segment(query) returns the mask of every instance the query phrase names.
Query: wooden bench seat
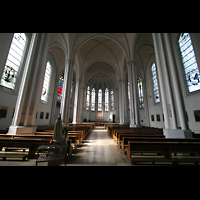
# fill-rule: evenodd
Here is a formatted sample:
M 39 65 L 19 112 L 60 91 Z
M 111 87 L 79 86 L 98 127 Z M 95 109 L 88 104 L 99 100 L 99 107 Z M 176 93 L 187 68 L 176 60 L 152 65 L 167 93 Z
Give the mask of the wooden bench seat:
M 141 141 L 152 142 L 200 142 L 200 139 L 195 139 L 189 138 L 191 139 L 187 138 L 189 139 L 183 138 L 165 138 L 161 136 L 141 137 L 143 136 L 139 137 L 123 137 L 122 135 L 122 142 L 121 144 L 122 150 L 126 155 L 126 147 L 128 146 L 128 142 L 131 141 L 131 142 L 134 141 L 139 141 L 143 142 Z
M 178 153 L 196 153 L 200 156 L 200 142 L 167 142 L 165 141 L 161 142 L 137 141 L 129 141 L 128 143 L 128 147 L 126 148 L 127 156 L 127 157 L 132 164 L 136 164 L 138 162 L 162 162 L 167 161 L 162 159 L 167 159 L 168 162 L 176 163 L 181 162 L 191 162 L 196 164 L 200 162 L 200 157 L 192 158 L 187 158 L 181 157 L 181 159 L 180 160 L 177 156 L 175 159 L 171 156 L 173 152 Z M 140 156 L 138 159 L 138 157 L 134 158 L 135 157 L 131 155 L 134 153 L 144 153 L 142 152 L 147 152 L 162 153 L 165 157 L 161 156 L 160 158 L 154 157 L 156 158 L 148 158 Z
M 28 156 L 28 154 L 19 154 L 5 153 L 0 153 L 0 159 L 1 157 L 4 162 L 6 159 L 7 158 L 21 158 L 24 162 Z
M 142 140 L 147 140 L 152 138 L 153 139 L 159 138 L 163 139 L 166 137 L 163 135 L 159 136 L 155 135 L 147 135 L 131 134 L 119 134 L 120 144 L 120 146 L 123 152 L 126 154 L 125 151 L 126 153 L 126 149 L 125 149 L 128 145 L 128 141 L 134 141 L 142 138 Z M 119 147 L 119 142 L 118 145 Z M 155 139 L 154 141 L 156 141 Z
M 29 149 L 28 156 L 29 160 L 31 158 L 35 158 L 35 153 L 38 146 L 42 144 L 48 144 L 50 140 L 48 139 L 29 138 L 24 137 L 22 138 L 0 138 L 0 149 L 1 151 L 2 147 L 14 147 L 27 148 Z

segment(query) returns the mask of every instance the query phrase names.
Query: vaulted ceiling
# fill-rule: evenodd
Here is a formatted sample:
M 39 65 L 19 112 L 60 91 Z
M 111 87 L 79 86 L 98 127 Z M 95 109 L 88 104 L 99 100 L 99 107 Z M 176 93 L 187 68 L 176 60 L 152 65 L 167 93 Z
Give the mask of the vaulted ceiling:
M 144 74 L 150 57 L 154 54 L 154 50 L 152 37 L 152 33 L 52 33 L 51 36 L 48 50 L 55 60 L 55 64 L 58 69 L 59 74 L 64 68 L 66 59 L 71 59 L 75 62 L 74 69 L 76 74 L 76 78 L 81 79 L 83 84 L 84 82 L 85 88 L 89 84 L 95 87 L 116 87 L 118 84 L 118 80 L 123 79 L 127 76 L 127 66 L 126 62 L 133 60 L 135 60 L 137 64 L 137 69 L 140 73 Z
M 123 69 L 124 59 L 125 61 L 125 55 L 123 50 L 117 43 L 110 39 L 106 37 L 102 36 L 98 36 L 89 40 L 81 46 L 77 53 L 78 60 L 80 73 L 85 75 L 84 80 L 95 87 L 100 88 L 105 88 L 110 86 L 113 87 L 115 83 L 120 77 L 120 73 Z

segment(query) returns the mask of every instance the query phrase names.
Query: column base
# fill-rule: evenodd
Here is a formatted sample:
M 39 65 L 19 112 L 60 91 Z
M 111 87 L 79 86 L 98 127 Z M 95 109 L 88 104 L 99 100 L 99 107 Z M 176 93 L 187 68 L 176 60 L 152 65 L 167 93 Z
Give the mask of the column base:
M 164 134 L 166 138 L 193 138 L 192 133 L 192 131 L 191 130 L 175 129 L 163 129 L 163 134 Z
M 8 134 L 14 135 L 21 134 L 34 134 L 36 132 L 37 128 L 37 126 L 32 127 L 18 126 L 10 126 L 8 132 Z
M 139 124 L 130 124 L 130 127 L 138 128 L 143 127 Z

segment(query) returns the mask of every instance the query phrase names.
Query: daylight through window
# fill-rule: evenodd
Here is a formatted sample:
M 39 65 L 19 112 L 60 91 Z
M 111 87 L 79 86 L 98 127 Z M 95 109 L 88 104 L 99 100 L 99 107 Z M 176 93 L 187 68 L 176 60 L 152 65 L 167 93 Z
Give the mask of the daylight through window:
M 102 89 L 99 89 L 98 94 L 98 111 L 102 111 Z
M 47 101 L 49 88 L 50 84 L 51 70 L 51 66 L 49 61 L 47 61 L 45 73 L 43 85 L 41 97 L 41 100 L 45 101 L 46 103 Z
M 108 104 L 109 106 L 109 92 L 108 88 L 106 88 L 105 93 L 105 111 L 109 111 Z
M 151 67 L 152 80 L 153 84 L 153 91 L 154 99 L 154 103 L 159 103 L 160 101 L 159 91 L 158 86 L 157 75 L 156 70 L 156 66 L 154 62 Z
M 21 63 L 23 54 L 25 49 L 26 41 L 26 37 L 24 33 L 15 33 L 13 37 L 9 51 L 4 69 L 1 80 L 1 85 L 6 87 L 9 88 L 14 89 L 19 70 Z
M 189 33 L 182 33 L 179 38 L 179 41 L 178 41 L 181 54 L 182 58 L 182 62 L 184 67 L 185 77 L 186 79 L 189 92 L 193 92 L 200 89 L 199 71 L 195 55 L 191 39 Z

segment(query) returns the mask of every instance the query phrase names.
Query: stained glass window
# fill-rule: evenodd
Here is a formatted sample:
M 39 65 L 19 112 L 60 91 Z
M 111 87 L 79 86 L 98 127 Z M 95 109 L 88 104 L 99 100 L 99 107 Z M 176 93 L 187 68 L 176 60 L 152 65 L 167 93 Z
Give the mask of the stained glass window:
M 71 85 L 70 98 L 70 104 L 72 104 L 72 100 L 73 88 L 73 81 Z
M 102 111 L 102 89 L 99 89 L 98 94 L 98 111 Z
M 195 55 L 191 39 L 189 33 L 182 33 L 179 38 L 179 41 L 178 41 L 181 54 L 182 58 L 182 62 L 184 67 L 185 77 L 186 79 L 189 92 L 193 92 L 200 89 L 199 71 Z
M 140 108 L 144 108 L 143 94 L 143 89 L 142 82 L 141 78 L 138 78 L 138 86 L 139 100 L 139 106 Z
M 90 87 L 88 85 L 87 89 L 87 93 L 86 104 L 86 110 L 89 110 L 90 96 Z
M 92 92 L 91 105 L 91 111 L 95 111 L 95 89 L 93 87 Z
M 109 111 L 108 104 L 109 106 L 109 92 L 108 88 L 106 88 L 105 93 L 105 111 Z
M 60 108 L 62 97 L 63 81 L 64 81 L 64 71 L 63 74 L 60 76 L 58 89 L 57 102 L 57 107 L 59 107 Z
M 157 78 L 156 67 L 155 63 L 153 63 L 151 67 L 151 73 L 152 77 L 153 89 L 154 103 L 159 103 L 160 101 L 159 91 Z
M 47 61 L 45 73 L 43 84 L 42 92 L 41 96 L 41 100 L 45 101 L 46 103 L 48 98 L 48 93 L 50 84 L 51 70 L 51 65 L 49 61 Z
M 129 82 L 128 84 L 128 98 L 129 108 L 130 110 L 130 91 Z
M 110 93 L 111 93 L 111 110 L 114 110 L 114 94 L 112 89 Z
M 24 33 L 15 33 L 13 37 L 9 51 L 4 69 L 1 80 L 1 85 L 14 90 L 16 81 L 18 74 L 18 73 L 21 63 L 23 54 L 24 54 L 26 42 L 26 37 Z

